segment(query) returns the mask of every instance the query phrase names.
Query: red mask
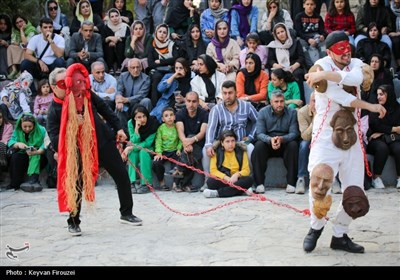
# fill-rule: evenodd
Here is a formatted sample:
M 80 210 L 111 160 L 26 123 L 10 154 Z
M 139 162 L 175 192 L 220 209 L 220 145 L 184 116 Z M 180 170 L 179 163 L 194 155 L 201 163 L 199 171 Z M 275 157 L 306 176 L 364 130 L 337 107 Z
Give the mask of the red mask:
M 341 55 L 345 54 L 349 52 L 351 52 L 351 47 L 349 41 L 343 40 L 345 41 L 341 41 L 331 46 L 329 50 L 336 54 L 337 55 Z
M 78 70 L 75 70 L 72 76 L 72 82 L 71 91 L 74 97 L 76 105 L 77 112 L 81 114 L 83 113 L 84 101 L 84 97 L 86 93 L 86 79 L 82 73 Z

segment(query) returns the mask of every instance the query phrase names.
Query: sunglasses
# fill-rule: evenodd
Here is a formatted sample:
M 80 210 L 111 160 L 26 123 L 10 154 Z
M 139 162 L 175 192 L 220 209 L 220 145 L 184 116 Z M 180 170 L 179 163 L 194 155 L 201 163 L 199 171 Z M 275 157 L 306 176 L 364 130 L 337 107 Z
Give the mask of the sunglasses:
M 30 115 L 22 115 L 21 117 L 21 121 L 24 122 L 28 122 L 26 121 L 34 123 L 35 121 L 35 120 L 34 116 Z
M 58 10 L 58 6 L 53 6 L 55 7 L 48 7 L 48 10 L 51 11 L 57 11 Z
M 56 82 L 57 87 L 63 90 L 67 89 L 66 88 L 65 80 L 60 80 Z

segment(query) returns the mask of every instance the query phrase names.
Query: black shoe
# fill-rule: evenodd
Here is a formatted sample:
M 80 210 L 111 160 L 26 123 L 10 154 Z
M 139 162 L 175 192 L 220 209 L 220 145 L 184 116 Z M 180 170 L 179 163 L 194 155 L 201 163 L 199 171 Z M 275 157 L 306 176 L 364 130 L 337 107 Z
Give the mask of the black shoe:
M 79 225 L 69 224 L 68 227 L 68 232 L 71 234 L 69 235 L 76 236 L 80 236 L 82 233 Z
M 319 229 L 321 230 L 316 230 L 311 228 L 310 229 L 303 242 L 303 247 L 304 251 L 309 252 L 313 251 L 315 248 L 317 244 L 317 241 L 321 234 L 324 228 Z
M 364 247 L 353 242 L 347 235 L 348 234 L 343 234 L 343 237 L 339 238 L 332 236 L 330 247 L 335 250 L 342 250 L 353 253 L 364 253 Z
M 38 183 L 39 183 L 39 174 L 33 174 L 29 177 L 28 182 L 28 183 L 33 184 L 31 185 Z
M 125 216 L 121 216 L 120 219 L 121 223 L 124 223 L 136 226 L 141 226 L 142 224 L 142 220 L 134 215 L 129 215 Z

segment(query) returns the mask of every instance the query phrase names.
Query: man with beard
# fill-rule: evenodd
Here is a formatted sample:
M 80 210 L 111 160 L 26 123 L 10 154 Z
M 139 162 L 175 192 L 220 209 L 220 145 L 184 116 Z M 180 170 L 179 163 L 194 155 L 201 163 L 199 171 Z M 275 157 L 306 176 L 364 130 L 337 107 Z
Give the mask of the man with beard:
M 295 186 L 297 178 L 298 164 L 298 144 L 297 140 L 300 135 L 298 126 L 297 115 L 297 111 L 285 106 L 284 93 L 280 90 L 276 90 L 271 93 L 271 101 L 269 105 L 259 111 L 257 123 L 257 141 L 254 146 L 254 150 L 251 157 L 256 188 L 256 193 L 264 193 L 265 189 L 264 182 L 268 159 L 272 157 L 282 157 L 287 171 L 287 182 L 286 193 L 295 193 Z
M 212 108 L 210 112 L 208 126 L 207 128 L 205 145 L 203 149 L 203 157 L 202 161 L 204 170 L 209 173 L 210 163 L 210 158 L 216 153 L 212 146 L 215 139 L 216 141 L 223 130 L 233 130 L 238 137 L 238 141 L 244 141 L 247 145 L 247 151 L 249 159 L 254 148 L 252 143 L 255 137 L 257 116 L 257 110 L 248 102 L 238 99 L 237 96 L 236 85 L 234 81 L 227 80 L 222 85 L 222 95 L 223 103 L 218 104 Z
M 332 131 L 331 121 L 335 113 L 343 109 L 343 106 L 362 109 L 378 113 L 382 119 L 387 111 L 381 105 L 367 103 L 342 89 L 344 85 L 356 88 L 358 94 L 363 80 L 363 64 L 361 60 L 351 58 L 351 49 L 347 35 L 342 31 L 336 31 L 329 34 L 326 40 L 327 56 L 314 63 L 323 69 L 305 75 L 308 85 L 313 86 L 319 84 L 315 91 L 316 107 L 316 114 L 314 118 L 312 141 L 308 169 L 311 174 L 318 164 L 328 164 L 333 170 L 335 176 L 339 171 L 339 178 L 342 184 L 342 192 L 348 194 L 345 189 L 351 186 L 357 186 L 362 189 L 364 181 L 364 167 L 362 147 L 359 141 L 346 148 L 336 146 L 332 139 Z M 365 248 L 353 242 L 347 235 L 351 221 L 357 217 L 349 215 L 341 203 L 333 222 L 333 235 L 330 246 L 332 249 L 343 250 L 353 253 L 363 253 Z M 311 228 L 304 240 L 303 249 L 307 252 L 313 251 L 326 223 L 325 217 L 318 218 L 313 211 L 315 200 L 310 193 L 309 197 L 311 216 Z M 359 131 L 358 124 L 354 124 L 354 131 Z M 327 86 L 325 90 L 321 90 L 323 82 Z M 360 195 L 356 191 L 353 195 Z M 353 116 L 358 116 L 356 111 Z

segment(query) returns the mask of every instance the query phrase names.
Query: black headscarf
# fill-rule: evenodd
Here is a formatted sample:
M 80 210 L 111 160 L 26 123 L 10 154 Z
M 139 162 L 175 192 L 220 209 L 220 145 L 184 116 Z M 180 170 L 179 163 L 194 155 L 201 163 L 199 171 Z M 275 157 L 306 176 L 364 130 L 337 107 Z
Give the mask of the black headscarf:
M 184 68 L 186 75 L 185 76 L 180 78 L 176 78 L 178 85 L 177 90 L 179 90 L 180 91 L 182 96 L 185 97 L 187 92 L 191 91 L 191 87 L 190 83 L 191 79 L 191 70 L 189 65 L 186 59 L 180 58 L 179 58 L 174 62 L 176 63 L 177 62 L 181 63 Z
M 142 105 L 138 105 L 133 108 L 132 119 L 132 124 L 135 129 L 135 127 L 136 123 L 134 118 L 136 114 L 140 112 L 146 115 L 147 119 L 147 123 L 139 128 L 140 141 L 142 142 L 146 140 L 148 137 L 156 132 L 160 124 L 157 119 L 153 116 L 150 116 L 148 110 Z
M 189 9 L 184 6 L 184 0 L 178 0 L 181 2 L 175 1 L 174 0 L 175 3 L 171 5 L 168 9 L 167 15 L 165 21 L 167 25 L 176 29 L 180 27 L 181 23 L 187 21 L 188 18 L 190 18 L 190 13 Z
M 206 90 L 208 94 L 208 99 L 207 97 L 206 102 L 215 102 L 215 99 L 216 89 L 214 85 L 211 80 L 212 75 L 214 75 L 216 71 L 217 67 L 217 64 L 214 59 L 210 56 L 206 54 L 199 55 L 199 59 L 203 60 L 208 70 L 208 73 L 200 74 L 199 75 L 202 79 L 206 86 Z
M 201 33 L 201 29 L 199 25 L 197 24 L 191 24 L 188 29 L 185 40 L 185 45 L 184 47 L 187 54 L 187 57 L 190 64 L 200 56 L 198 55 L 204 54 L 206 53 L 206 49 L 207 47 L 202 38 Z M 196 47 L 194 45 L 191 36 L 191 32 L 193 28 L 194 28 L 197 27 L 200 31 L 200 37 Z
M 262 69 L 261 66 L 261 61 L 259 56 L 255 53 L 250 53 L 246 55 L 246 60 L 250 58 L 254 60 L 255 64 L 255 67 L 253 72 L 249 73 L 246 68 L 241 69 L 240 71 L 244 74 L 245 78 L 245 93 L 248 95 L 252 95 L 257 93 L 255 85 L 255 79 L 259 76 Z

